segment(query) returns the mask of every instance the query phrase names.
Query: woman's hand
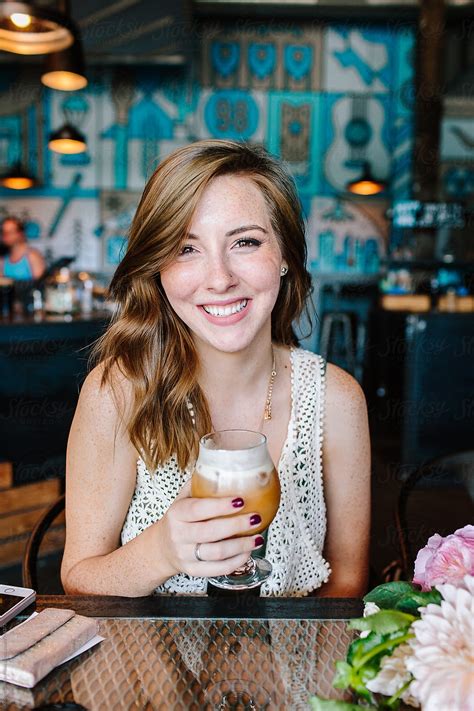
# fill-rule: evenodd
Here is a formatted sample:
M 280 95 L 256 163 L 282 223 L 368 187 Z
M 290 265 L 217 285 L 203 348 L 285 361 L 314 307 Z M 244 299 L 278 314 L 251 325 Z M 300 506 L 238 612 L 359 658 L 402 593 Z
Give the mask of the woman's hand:
M 245 504 L 241 497 L 206 498 L 192 498 L 190 494 L 192 485 L 188 482 L 163 517 L 154 525 L 157 529 L 160 553 L 165 557 L 169 567 L 169 577 L 178 573 L 185 573 L 191 576 L 205 577 L 230 574 L 247 561 L 252 550 L 263 545 L 264 541 L 261 535 L 247 535 L 253 528 L 257 528 L 262 521 L 258 512 L 238 514 Z M 197 544 L 202 562 L 196 558 L 195 553 Z

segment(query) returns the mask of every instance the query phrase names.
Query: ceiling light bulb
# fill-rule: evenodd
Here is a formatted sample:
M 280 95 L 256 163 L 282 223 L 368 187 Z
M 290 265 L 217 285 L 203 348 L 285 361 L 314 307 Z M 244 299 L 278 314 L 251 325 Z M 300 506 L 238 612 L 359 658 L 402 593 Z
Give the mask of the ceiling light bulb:
M 23 13 L 14 13 L 10 15 L 11 22 L 17 27 L 23 29 L 28 27 L 31 23 L 31 19 L 30 15 Z

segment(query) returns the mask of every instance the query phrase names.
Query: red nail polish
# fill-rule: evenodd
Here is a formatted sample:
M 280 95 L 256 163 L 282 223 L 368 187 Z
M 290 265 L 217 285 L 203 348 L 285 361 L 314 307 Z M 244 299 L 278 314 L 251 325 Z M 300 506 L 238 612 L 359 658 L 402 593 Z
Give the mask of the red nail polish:
M 255 547 L 258 547 L 264 544 L 264 538 L 261 536 L 257 536 L 255 539 L 254 543 Z
M 253 514 L 250 518 L 250 525 L 252 525 L 253 526 L 258 524 L 261 523 L 261 516 L 257 514 Z
M 232 501 L 232 506 L 235 508 L 240 508 L 244 506 L 244 502 L 242 498 L 238 497 L 239 498 L 234 498 Z

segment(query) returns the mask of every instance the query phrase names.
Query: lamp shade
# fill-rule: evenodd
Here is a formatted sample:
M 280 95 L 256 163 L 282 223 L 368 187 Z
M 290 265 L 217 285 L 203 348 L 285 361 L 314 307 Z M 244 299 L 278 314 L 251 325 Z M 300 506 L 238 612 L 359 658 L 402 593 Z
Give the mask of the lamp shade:
M 364 196 L 370 196 L 378 194 L 382 192 L 386 189 L 387 185 L 384 181 L 376 179 L 372 174 L 370 165 L 368 161 L 365 161 L 362 168 L 362 173 L 360 177 L 347 183 L 346 187 L 348 191 L 354 194 Z
M 14 2 L 7 0 L 0 3 L 0 50 L 23 55 L 33 55 L 50 53 L 65 49 L 74 42 L 75 25 L 66 15 L 48 8 L 36 6 L 30 3 Z
M 66 122 L 63 126 L 51 134 L 49 139 L 48 146 L 50 149 L 58 153 L 65 154 L 75 154 L 85 152 L 87 148 L 86 140 L 83 134 L 78 131 L 75 127 Z
M 75 91 L 84 88 L 88 82 L 85 74 L 83 50 L 80 38 L 77 36 L 73 44 L 66 49 L 59 52 L 50 53 L 46 56 L 44 68 L 41 78 L 42 83 L 46 86 L 52 89 L 66 91 Z
M 34 187 L 37 183 L 36 179 L 18 163 L 17 163 L 0 176 L 0 186 L 16 190 L 22 190 Z

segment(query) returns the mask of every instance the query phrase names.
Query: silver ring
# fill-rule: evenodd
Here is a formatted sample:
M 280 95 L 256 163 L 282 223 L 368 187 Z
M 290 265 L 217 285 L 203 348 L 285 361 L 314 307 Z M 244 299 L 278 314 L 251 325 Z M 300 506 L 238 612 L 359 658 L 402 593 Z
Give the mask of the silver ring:
M 194 551 L 195 558 L 200 562 L 205 562 L 203 558 L 200 555 L 200 549 L 201 543 L 197 543 L 195 546 Z

